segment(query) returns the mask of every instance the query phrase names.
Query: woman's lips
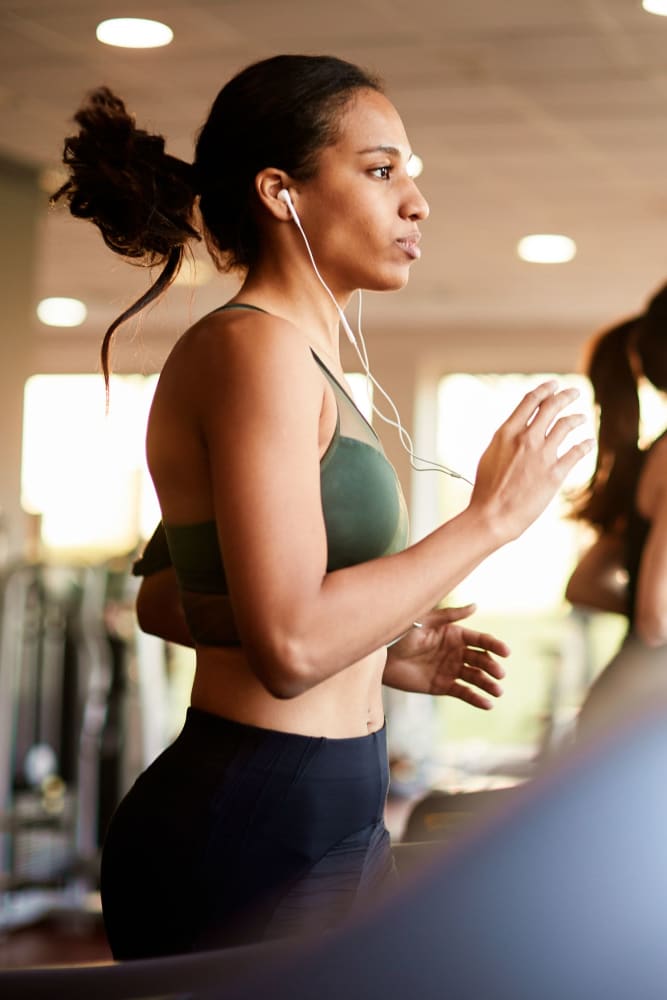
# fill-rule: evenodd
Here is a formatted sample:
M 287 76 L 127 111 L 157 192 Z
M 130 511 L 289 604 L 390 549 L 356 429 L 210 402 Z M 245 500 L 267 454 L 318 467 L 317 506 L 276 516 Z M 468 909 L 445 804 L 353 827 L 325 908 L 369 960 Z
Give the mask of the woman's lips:
M 416 237 L 408 237 L 396 240 L 399 247 L 412 259 L 419 259 L 421 255 L 421 251 L 418 245 L 419 237 L 415 236 Z

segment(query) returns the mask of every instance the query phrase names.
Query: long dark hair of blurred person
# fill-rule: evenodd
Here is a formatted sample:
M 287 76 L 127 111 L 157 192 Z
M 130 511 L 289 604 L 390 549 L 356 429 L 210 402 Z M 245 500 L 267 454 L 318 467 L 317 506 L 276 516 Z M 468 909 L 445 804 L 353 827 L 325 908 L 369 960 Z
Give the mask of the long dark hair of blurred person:
M 599 418 L 597 460 L 592 478 L 575 500 L 572 516 L 589 524 L 596 532 L 595 541 L 578 563 L 568 583 L 565 596 L 573 605 L 627 616 L 628 628 L 620 649 L 596 679 L 585 698 L 578 719 L 579 736 L 599 730 L 621 719 L 635 701 L 650 697 L 667 686 L 667 429 L 663 429 L 649 444 L 640 444 L 640 385 L 645 379 L 661 392 L 667 392 L 667 284 L 652 297 L 645 311 L 605 330 L 591 340 L 585 369 L 591 383 Z

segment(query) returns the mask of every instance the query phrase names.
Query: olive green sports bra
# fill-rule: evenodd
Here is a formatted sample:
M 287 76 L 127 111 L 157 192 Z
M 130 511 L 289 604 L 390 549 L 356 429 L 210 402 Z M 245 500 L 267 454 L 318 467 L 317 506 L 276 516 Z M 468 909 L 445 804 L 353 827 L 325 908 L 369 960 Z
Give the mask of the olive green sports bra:
M 337 406 L 337 421 L 332 439 L 320 462 L 321 499 L 328 549 L 327 572 L 354 565 L 405 549 L 408 539 L 407 509 L 395 470 L 386 457 L 376 433 L 360 412 L 348 393 L 313 350 L 314 358 L 333 390 Z M 239 643 L 229 602 L 219 600 L 229 594 L 214 520 L 193 524 L 165 524 L 160 526 L 133 568 L 134 575 L 147 575 L 173 563 L 183 595 L 185 608 L 193 638 L 201 644 L 222 645 Z M 197 595 L 218 595 L 218 601 L 201 601 L 201 617 L 196 611 L 196 602 L 185 597 Z

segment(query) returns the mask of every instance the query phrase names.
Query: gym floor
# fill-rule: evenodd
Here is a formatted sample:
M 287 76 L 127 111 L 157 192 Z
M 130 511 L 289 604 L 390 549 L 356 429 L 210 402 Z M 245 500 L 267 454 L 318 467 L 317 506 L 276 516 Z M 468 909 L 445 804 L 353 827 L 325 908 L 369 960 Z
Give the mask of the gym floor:
M 111 954 L 107 943 L 101 918 L 95 914 L 78 917 L 68 916 L 51 916 L 25 927 L 0 932 L 0 968 L 17 968 L 26 966 L 97 962 L 111 960 Z

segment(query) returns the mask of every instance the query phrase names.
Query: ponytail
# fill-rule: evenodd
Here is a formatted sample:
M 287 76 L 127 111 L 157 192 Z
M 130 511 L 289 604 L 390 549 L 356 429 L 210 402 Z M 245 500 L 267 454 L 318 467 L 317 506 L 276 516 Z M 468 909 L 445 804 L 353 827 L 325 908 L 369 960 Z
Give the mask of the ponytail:
M 116 328 L 157 298 L 169 287 L 179 271 L 187 242 L 200 237 L 192 222 L 196 191 L 195 175 L 192 165 L 165 153 L 163 137 L 138 129 L 123 102 L 106 87 L 101 87 L 91 93 L 74 117 L 80 132 L 65 139 L 63 160 L 71 176 L 51 198 L 52 205 L 64 197 L 73 216 L 91 221 L 98 227 L 106 245 L 114 252 L 143 267 L 163 266 L 163 270 L 150 288 L 109 326 L 102 343 L 101 362 L 108 394 L 110 369 L 109 358 L 111 341 Z
M 572 517 L 588 522 L 599 530 L 611 532 L 623 529 L 623 520 L 632 506 L 641 462 L 641 453 L 638 445 L 640 412 L 637 379 L 631 360 L 631 344 L 637 328 L 638 318 L 632 318 L 613 327 L 599 335 L 592 345 L 587 366 L 587 373 L 593 388 L 595 401 L 599 409 L 598 448 L 595 470 L 589 482 L 573 501 Z

